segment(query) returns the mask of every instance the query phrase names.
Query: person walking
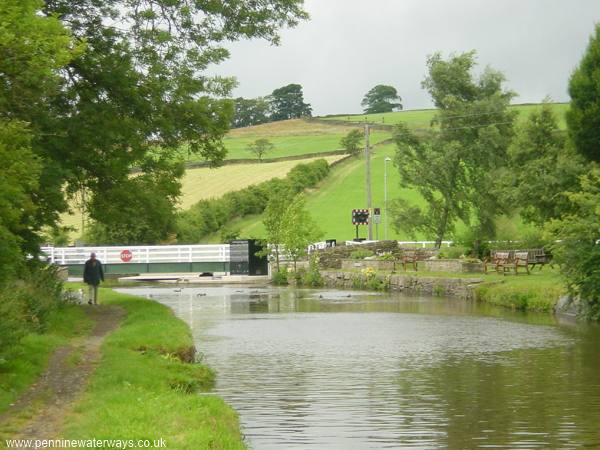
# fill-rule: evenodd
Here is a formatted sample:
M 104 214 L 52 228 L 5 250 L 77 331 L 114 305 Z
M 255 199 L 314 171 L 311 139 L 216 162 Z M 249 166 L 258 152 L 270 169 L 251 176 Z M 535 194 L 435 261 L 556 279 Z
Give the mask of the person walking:
M 104 282 L 104 276 L 101 262 L 96 259 L 96 255 L 92 252 L 90 255 L 90 259 L 85 262 L 83 277 L 84 282 L 88 285 L 89 291 L 89 297 L 88 304 L 98 305 L 98 287 L 101 281 Z

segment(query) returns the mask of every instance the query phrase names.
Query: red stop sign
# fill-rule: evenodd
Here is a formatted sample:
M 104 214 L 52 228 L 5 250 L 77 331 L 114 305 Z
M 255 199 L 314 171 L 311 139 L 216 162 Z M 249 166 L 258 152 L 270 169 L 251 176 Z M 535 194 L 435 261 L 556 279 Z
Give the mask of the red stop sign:
M 130 262 L 132 259 L 133 255 L 131 251 L 129 250 L 122 250 L 120 254 L 120 259 L 124 262 Z

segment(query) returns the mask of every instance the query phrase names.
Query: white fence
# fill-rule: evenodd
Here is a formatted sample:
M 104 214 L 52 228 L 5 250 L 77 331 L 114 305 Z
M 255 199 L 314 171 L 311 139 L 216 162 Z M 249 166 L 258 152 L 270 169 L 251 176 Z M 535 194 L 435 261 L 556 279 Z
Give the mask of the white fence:
M 424 248 L 432 246 L 437 242 L 434 241 L 397 241 L 399 247 L 416 247 L 420 246 L 420 247 Z M 358 245 L 372 243 L 379 241 L 372 241 L 366 240 L 361 242 L 351 241 L 345 241 L 345 245 Z M 440 243 L 444 246 L 450 247 L 454 241 L 443 241 Z
M 230 247 L 227 243 L 221 245 L 174 245 L 152 246 L 125 246 L 103 247 L 42 247 L 42 251 L 48 258 L 49 262 L 60 265 L 77 264 L 83 264 L 93 251 L 99 260 L 104 264 L 153 263 L 230 262 Z

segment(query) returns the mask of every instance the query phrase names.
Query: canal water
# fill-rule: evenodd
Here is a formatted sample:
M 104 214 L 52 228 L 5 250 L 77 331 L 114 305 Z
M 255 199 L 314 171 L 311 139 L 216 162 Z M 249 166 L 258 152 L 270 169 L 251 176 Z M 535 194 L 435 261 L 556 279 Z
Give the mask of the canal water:
M 490 448 L 600 448 L 600 328 L 592 326 L 560 325 L 550 316 L 516 314 L 459 300 L 331 290 L 301 290 L 265 287 L 183 287 L 120 288 L 122 292 L 149 297 L 166 305 L 189 324 L 204 361 L 218 372 L 215 393 L 221 396 L 238 411 L 244 435 L 252 449 L 382 449 L 386 448 L 451 449 Z

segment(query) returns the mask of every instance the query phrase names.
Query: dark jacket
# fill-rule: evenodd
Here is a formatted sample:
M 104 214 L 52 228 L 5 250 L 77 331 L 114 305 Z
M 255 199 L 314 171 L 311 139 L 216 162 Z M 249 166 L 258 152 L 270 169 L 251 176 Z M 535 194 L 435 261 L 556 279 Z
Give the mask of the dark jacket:
M 99 285 L 100 281 L 104 281 L 104 276 L 103 272 L 102 265 L 98 259 L 94 260 L 90 259 L 85 262 L 83 277 L 84 283 L 91 285 Z

